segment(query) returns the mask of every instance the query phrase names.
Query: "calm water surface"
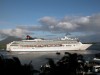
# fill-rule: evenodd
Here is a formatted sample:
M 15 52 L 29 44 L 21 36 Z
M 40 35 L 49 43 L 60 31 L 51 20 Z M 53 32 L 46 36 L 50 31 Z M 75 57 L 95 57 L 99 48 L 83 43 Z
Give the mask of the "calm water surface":
M 0 51 L 0 53 L 4 55 L 6 57 L 10 57 L 14 56 L 18 57 L 21 62 L 21 64 L 29 64 L 32 60 L 32 65 L 33 65 L 35 69 L 39 69 L 41 65 L 45 64 L 45 62 L 46 64 L 48 60 L 45 58 L 52 58 L 55 62 L 55 63 L 65 55 L 64 53 L 66 53 L 64 51 L 60 52 L 60 55 L 57 55 L 56 52 L 12 52 Z M 98 51 L 96 50 L 87 50 L 85 51 L 68 51 L 66 52 L 81 54 L 83 55 L 85 60 L 92 60 L 94 56 L 95 55 L 93 54 L 100 53 L 99 49 Z

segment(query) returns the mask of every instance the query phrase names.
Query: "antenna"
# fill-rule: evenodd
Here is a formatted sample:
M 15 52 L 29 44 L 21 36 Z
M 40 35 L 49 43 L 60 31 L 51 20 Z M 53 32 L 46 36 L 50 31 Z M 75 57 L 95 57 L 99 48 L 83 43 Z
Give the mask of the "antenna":
M 68 31 L 65 35 L 65 36 L 70 35 L 71 35 Z

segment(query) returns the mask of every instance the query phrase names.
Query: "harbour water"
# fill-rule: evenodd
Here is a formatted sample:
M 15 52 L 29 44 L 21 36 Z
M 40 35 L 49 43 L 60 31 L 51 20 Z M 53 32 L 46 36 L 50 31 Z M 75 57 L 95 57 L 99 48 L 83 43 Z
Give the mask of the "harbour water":
M 65 51 L 64 51 L 61 51 L 59 55 L 55 53 L 58 53 L 56 52 L 12 52 L 0 51 L 0 54 L 4 55 L 5 57 L 9 57 L 8 58 L 13 56 L 18 57 L 21 62 L 21 64 L 27 64 L 32 63 L 33 67 L 38 70 L 39 70 L 41 65 L 46 64 L 48 60 L 45 58 L 52 58 L 55 62 L 55 63 L 59 60 L 65 55 Z M 83 51 L 66 51 L 67 52 L 71 53 L 75 53 L 83 55 L 85 60 L 92 60 L 94 56 L 94 54 L 99 53 L 100 53 L 100 51 L 98 50 L 87 50 Z

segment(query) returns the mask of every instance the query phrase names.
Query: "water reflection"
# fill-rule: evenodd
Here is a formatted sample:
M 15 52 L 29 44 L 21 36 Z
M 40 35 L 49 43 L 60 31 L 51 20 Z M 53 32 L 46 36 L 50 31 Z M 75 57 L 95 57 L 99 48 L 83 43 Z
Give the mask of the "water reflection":
M 47 59 L 45 58 L 50 58 L 54 59 L 54 62 L 56 62 L 60 59 L 65 55 L 65 52 L 63 51 L 60 52 L 60 55 L 57 55 L 56 52 L 7 52 L 4 51 L 0 52 L 0 53 L 6 56 L 7 57 L 15 56 L 18 57 L 22 64 L 29 63 L 32 61 L 32 65 L 33 65 L 35 69 L 39 69 L 41 64 L 43 64 L 47 63 Z M 100 53 L 100 51 L 90 50 L 86 50 L 88 51 L 66 51 L 72 53 L 76 53 L 84 55 L 84 58 L 87 60 L 91 60 L 92 59 L 94 55 L 92 54 Z

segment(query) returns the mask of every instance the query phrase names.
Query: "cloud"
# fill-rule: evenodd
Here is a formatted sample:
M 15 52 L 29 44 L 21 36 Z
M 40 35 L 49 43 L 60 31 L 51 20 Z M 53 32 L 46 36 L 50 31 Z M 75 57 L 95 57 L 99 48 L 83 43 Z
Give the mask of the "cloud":
M 65 31 L 72 32 L 96 32 L 96 34 L 99 30 L 100 32 L 100 14 L 94 14 L 96 15 L 86 16 L 73 16 L 69 17 L 71 16 L 66 16 L 62 19 L 60 19 L 60 20 L 53 17 L 44 17 L 39 20 L 39 22 L 41 25 L 41 29 L 49 31 L 51 30 L 52 31 L 58 31 L 58 33 L 60 29 L 60 32 L 67 32 Z
M 25 36 L 26 32 L 27 33 L 29 32 L 27 30 L 23 30 L 19 28 L 15 28 L 17 29 L 4 29 L 0 30 L 0 36 L 1 38 L 5 37 L 10 36 L 22 37 Z
M 48 31 L 52 30 L 50 31 L 54 32 L 60 32 L 65 33 L 69 32 L 73 33 L 76 32 L 82 34 L 80 35 L 85 35 L 83 36 L 84 38 L 81 37 L 84 42 L 84 40 L 89 41 L 100 41 L 98 38 L 100 38 L 100 14 L 93 14 L 95 15 L 83 16 L 65 16 L 64 18 L 60 19 L 60 20 L 53 17 L 44 17 L 39 20 L 39 21 L 41 25 L 42 28 L 43 26 L 42 30 L 44 28 Z
M 56 30 L 56 26 L 58 22 L 54 17 L 45 16 L 47 17 L 40 18 L 39 20 L 40 26 L 41 24 L 41 29 L 47 31 L 56 31 L 57 29 Z
M 4 36 L 4 35 L 7 36 L 16 36 L 21 37 L 27 34 L 31 34 L 33 32 L 34 34 L 34 31 L 44 31 L 54 33 L 64 33 L 66 34 L 67 32 L 74 33 L 76 32 L 81 34 L 85 34 L 84 37 L 90 37 L 88 38 L 92 40 L 94 36 L 94 40 L 95 39 L 100 37 L 100 14 L 93 14 L 95 15 L 83 16 L 66 16 L 60 19 L 58 19 L 54 17 L 46 16 L 39 19 L 38 18 L 39 25 L 35 25 L 29 26 L 28 25 L 24 26 L 18 26 L 14 29 L 6 29 L 0 30 L 0 34 Z
M 68 16 L 63 17 L 65 18 L 60 19 L 54 18 L 56 17 L 51 17 L 47 16 L 43 17 L 38 20 L 40 24 L 38 25 L 34 25 L 30 26 L 26 25 L 28 26 L 18 26 L 17 28 L 24 30 L 33 31 L 46 31 L 51 32 L 49 31 L 56 32 L 60 32 L 64 33 L 69 32 L 81 32 L 85 33 L 83 32 L 92 33 L 90 32 L 95 33 L 99 33 L 100 31 L 100 14 L 94 14 L 96 15 L 86 16 L 70 16 L 72 17 Z

